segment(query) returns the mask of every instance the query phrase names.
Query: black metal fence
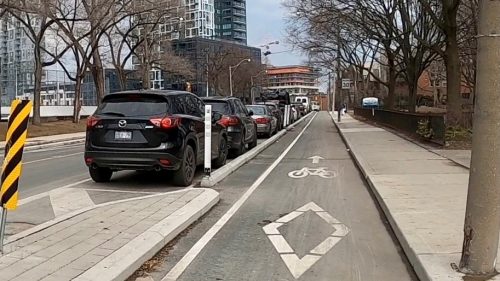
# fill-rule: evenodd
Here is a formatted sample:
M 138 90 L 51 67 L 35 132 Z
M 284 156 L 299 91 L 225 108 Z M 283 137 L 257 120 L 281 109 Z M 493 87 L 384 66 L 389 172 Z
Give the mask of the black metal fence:
M 355 108 L 354 111 L 355 115 L 359 116 L 378 123 L 414 136 L 420 136 L 438 144 L 445 144 L 445 132 L 446 130 L 444 118 L 444 114 L 432 114 L 412 113 L 387 110 L 375 109 Z M 423 130 L 431 133 L 427 136 L 422 136 L 422 126 L 427 127 Z

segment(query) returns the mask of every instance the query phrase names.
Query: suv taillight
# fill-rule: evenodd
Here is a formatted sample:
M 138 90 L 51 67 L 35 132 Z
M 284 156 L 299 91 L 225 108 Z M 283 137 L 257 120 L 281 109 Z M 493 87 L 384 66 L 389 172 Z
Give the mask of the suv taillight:
M 266 124 L 270 123 L 270 119 L 266 118 L 257 118 L 256 121 L 257 124 Z
M 223 116 L 222 118 L 218 123 L 226 127 L 232 126 L 236 126 L 240 124 L 240 122 L 238 118 L 233 116 Z
M 166 117 L 164 118 L 156 118 L 150 119 L 150 122 L 156 127 L 163 129 L 169 129 L 176 128 L 180 125 L 181 121 L 181 119 L 180 118 L 172 117 Z
M 94 127 L 99 123 L 100 119 L 94 116 L 89 116 L 87 119 L 87 128 L 90 129 Z

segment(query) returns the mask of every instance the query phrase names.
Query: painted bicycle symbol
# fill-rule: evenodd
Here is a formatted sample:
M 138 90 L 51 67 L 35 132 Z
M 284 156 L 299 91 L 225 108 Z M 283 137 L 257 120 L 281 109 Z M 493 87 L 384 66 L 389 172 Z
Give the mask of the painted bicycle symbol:
M 317 169 L 305 167 L 301 169 L 293 171 L 288 173 L 288 176 L 295 179 L 302 178 L 309 176 L 318 176 L 322 178 L 329 179 L 334 178 L 337 174 L 333 171 L 331 171 L 327 170 L 327 167 L 325 167 L 315 168 Z

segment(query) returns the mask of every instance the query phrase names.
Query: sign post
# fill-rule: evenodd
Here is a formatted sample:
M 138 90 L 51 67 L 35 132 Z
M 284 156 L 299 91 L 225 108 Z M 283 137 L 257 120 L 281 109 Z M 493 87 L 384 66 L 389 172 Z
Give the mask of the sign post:
M 285 127 L 288 127 L 290 125 L 291 106 L 289 105 L 285 105 L 285 112 L 286 114 L 285 121 L 286 119 L 285 123 Z
M 209 177 L 210 177 L 211 173 L 211 158 L 212 136 L 212 105 L 205 105 L 205 140 L 204 161 L 204 167 L 205 175 Z
M 26 142 L 29 117 L 32 107 L 31 101 L 27 100 L 14 100 L 12 103 L 6 138 L 5 155 L 2 169 L 0 195 L 1 214 L 0 227 L 0 252 L 3 253 L 3 246 L 5 233 L 7 210 L 16 210 L 18 202 L 18 187 L 19 181 L 22 171 L 22 158 L 25 142 Z
M 350 90 L 351 88 L 351 79 L 342 79 L 342 90 Z

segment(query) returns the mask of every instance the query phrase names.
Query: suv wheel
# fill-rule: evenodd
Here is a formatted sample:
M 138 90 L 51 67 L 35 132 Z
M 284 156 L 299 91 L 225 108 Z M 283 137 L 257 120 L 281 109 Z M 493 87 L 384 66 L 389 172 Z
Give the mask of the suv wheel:
M 273 136 L 274 131 L 272 130 L 272 126 L 270 126 L 269 131 L 267 134 L 267 137 L 270 138 Z
M 93 181 L 97 183 L 105 183 L 110 181 L 112 176 L 113 172 L 111 169 L 105 168 L 101 168 L 97 167 L 95 168 L 89 167 L 89 173 Z
M 227 142 L 226 138 L 222 137 L 219 146 L 219 153 L 218 158 L 214 161 L 213 166 L 214 164 L 214 168 L 219 168 L 225 165 L 226 163 L 228 153 L 228 149 Z
M 179 170 L 175 171 L 173 180 L 176 185 L 183 186 L 187 186 L 191 185 L 193 180 L 196 169 L 196 159 L 195 154 L 193 148 L 189 145 L 187 145 L 184 151 L 183 156 L 182 162 Z
M 255 132 L 251 143 L 249 143 L 249 149 L 255 148 L 257 145 L 258 140 L 257 135 L 257 128 L 255 128 Z
M 245 153 L 246 151 L 245 139 L 246 137 L 244 133 L 242 133 L 241 142 L 239 148 L 234 151 L 235 156 L 239 156 Z

